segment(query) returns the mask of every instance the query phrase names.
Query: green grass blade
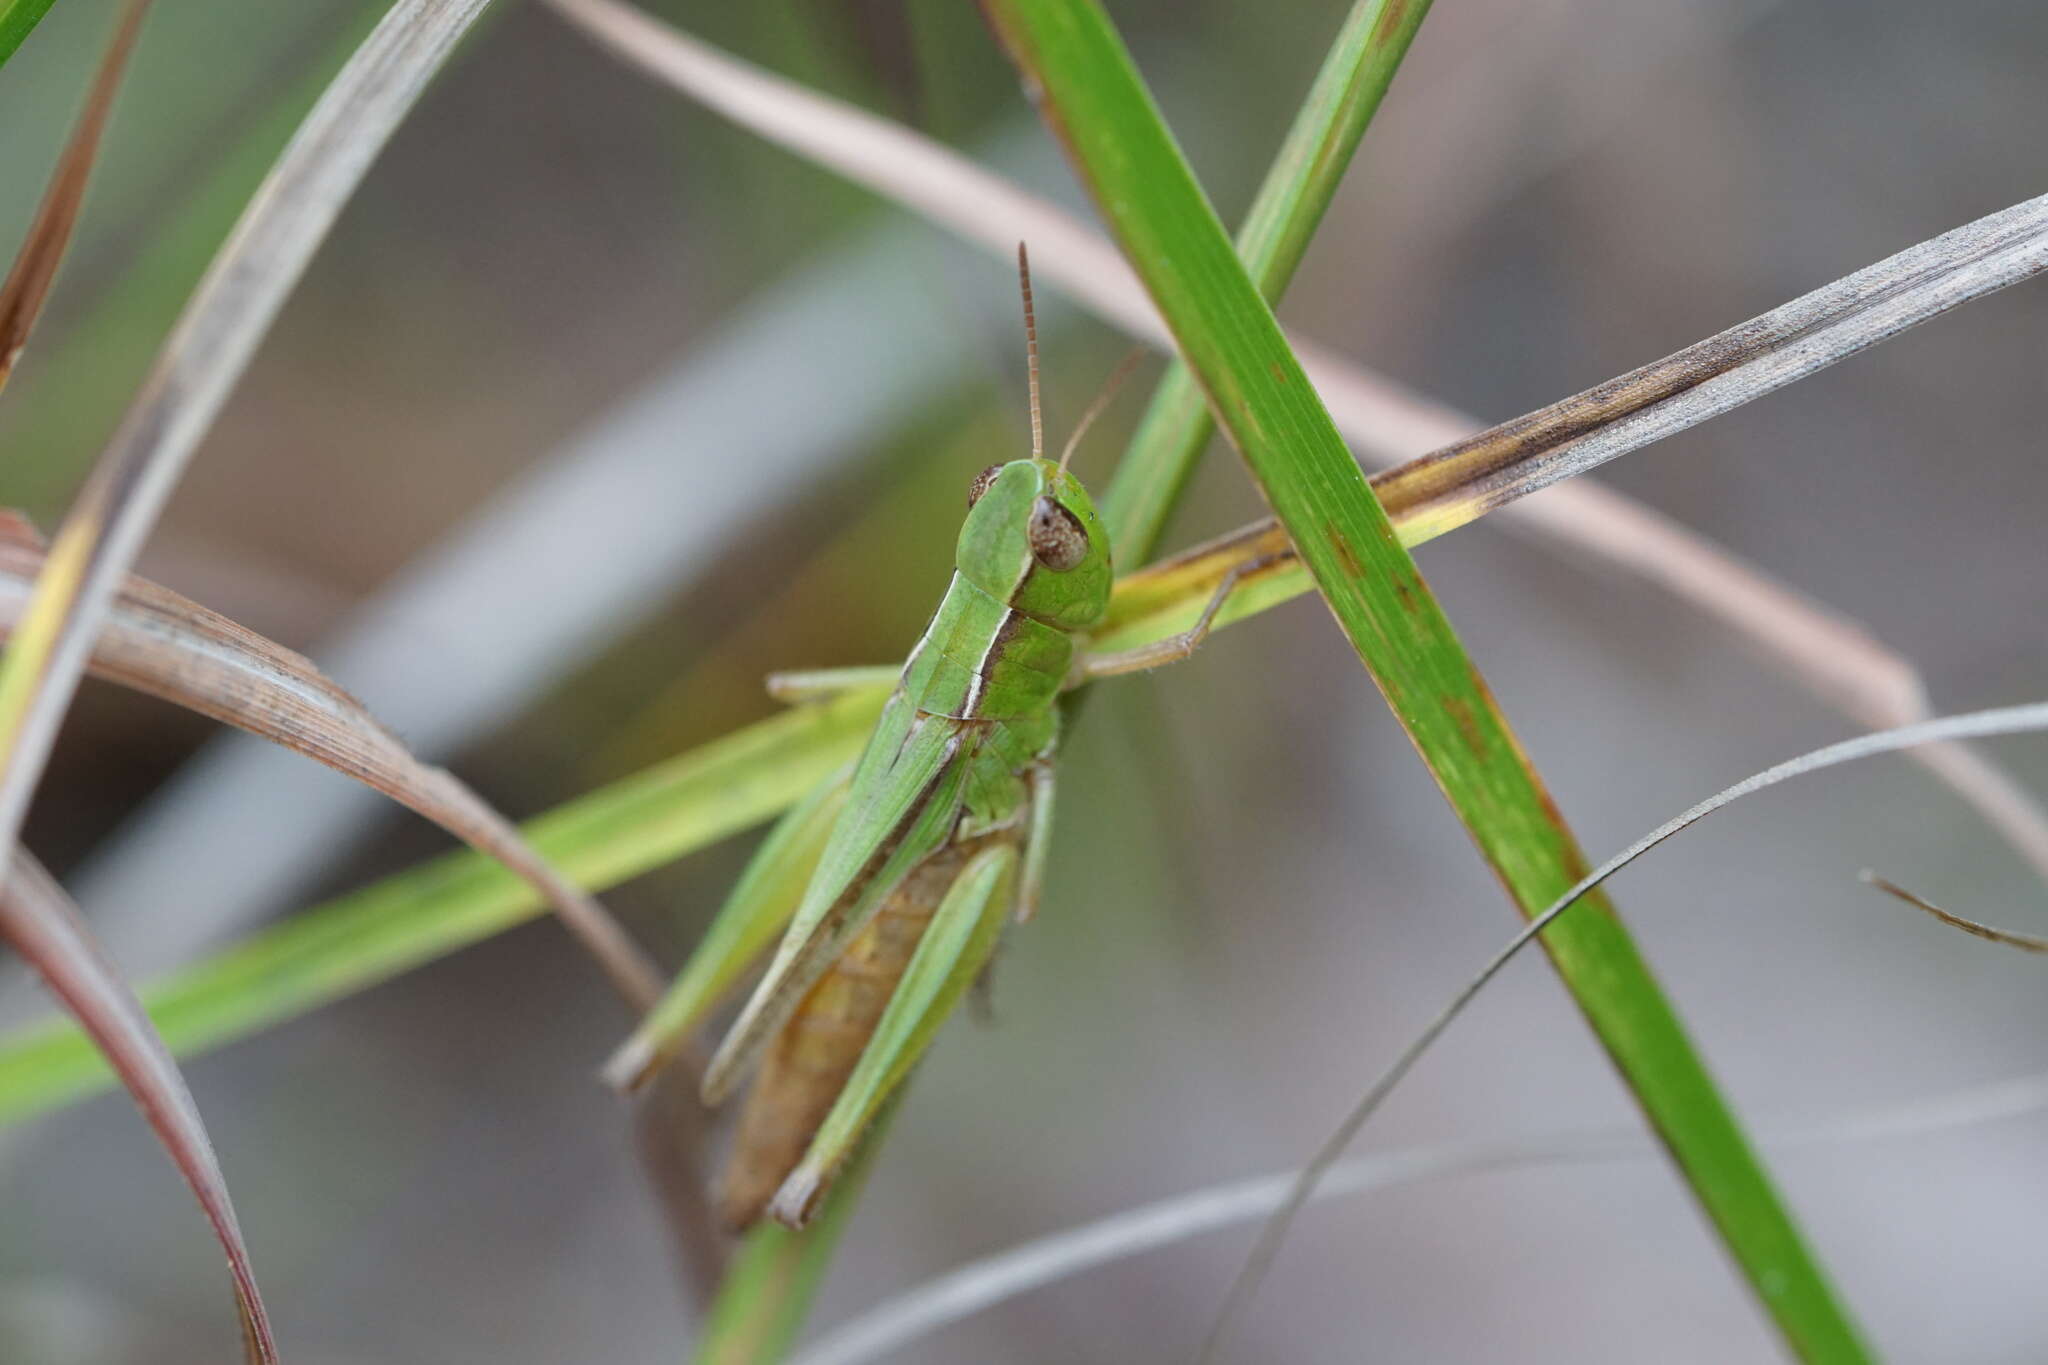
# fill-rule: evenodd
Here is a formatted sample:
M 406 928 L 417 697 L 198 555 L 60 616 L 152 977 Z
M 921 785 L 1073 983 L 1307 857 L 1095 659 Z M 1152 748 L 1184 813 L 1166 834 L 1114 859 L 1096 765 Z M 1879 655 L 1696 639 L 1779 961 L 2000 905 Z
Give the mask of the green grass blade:
M 1237 240 L 1237 253 L 1260 292 L 1270 304 L 1283 295 L 1364 133 L 1430 7 L 1430 0 L 1357 0 L 1340 30 L 1250 208 Z M 1182 361 L 1175 359 L 1160 382 L 1137 433 L 1102 500 L 1105 519 L 1114 531 L 1114 563 L 1135 567 L 1154 554 L 1168 515 L 1215 428 L 1201 389 Z
M 1371 493 L 1184 161 L 1106 16 L 1088 0 L 988 0 L 991 16 L 1176 338 L 1216 412 L 1314 575 L 1319 588 L 1475 841 L 1527 915 L 1539 909 L 1583 872 L 1583 858 L 1501 714 Z M 1860 1339 L 1664 996 L 1611 908 L 1603 905 L 1547 934 L 1544 945 L 1792 1350 L 1808 1361 L 1865 1360 Z
M 539 894 L 492 860 L 468 850 L 449 854 L 303 913 L 140 992 L 170 1050 L 187 1057 L 359 991 L 534 917 L 540 910 Z M 522 827 L 534 845 L 576 883 L 595 889 L 615 884 L 759 822 L 788 806 L 856 754 L 886 694 L 871 690 L 771 718 L 562 806 Z M 14 1032 L 0 1042 L 0 1125 L 19 1121 L 108 1088 L 113 1076 L 84 1036 L 69 1023 L 49 1022 Z
M 43 17 L 53 6 L 55 0 L 0 0 L 0 65 L 4 65 L 12 56 Z

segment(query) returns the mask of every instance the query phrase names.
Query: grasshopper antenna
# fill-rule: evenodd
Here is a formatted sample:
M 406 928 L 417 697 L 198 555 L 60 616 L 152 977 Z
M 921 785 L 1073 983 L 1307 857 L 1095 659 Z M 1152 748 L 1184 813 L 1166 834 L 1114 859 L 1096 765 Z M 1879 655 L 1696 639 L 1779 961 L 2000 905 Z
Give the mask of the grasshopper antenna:
M 1059 469 L 1066 470 L 1080 442 L 1093 423 L 1111 402 L 1145 353 L 1145 347 L 1133 347 L 1117 365 L 1068 438 L 1059 461 Z
M 1030 416 L 1032 433 L 1032 458 L 1043 458 L 1043 423 L 1040 390 L 1039 364 L 1032 290 L 1026 245 L 1020 240 L 1017 253 L 1020 288 L 1026 337 Z

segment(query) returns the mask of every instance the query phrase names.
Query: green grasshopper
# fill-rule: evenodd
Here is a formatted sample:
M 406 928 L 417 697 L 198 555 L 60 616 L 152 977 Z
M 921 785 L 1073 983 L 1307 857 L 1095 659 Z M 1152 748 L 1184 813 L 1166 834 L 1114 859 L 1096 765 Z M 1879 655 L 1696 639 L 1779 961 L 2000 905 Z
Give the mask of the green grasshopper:
M 1116 654 L 1085 655 L 1080 641 L 1108 612 L 1113 579 L 1107 535 L 1087 491 L 1065 467 L 1100 402 L 1080 422 L 1058 464 L 1045 459 L 1028 261 L 1020 244 L 1019 272 L 1026 330 L 1033 454 L 985 469 L 972 481 L 951 586 L 900 673 L 861 758 L 790 811 L 765 840 L 674 986 L 605 1068 L 609 1081 L 636 1089 L 683 1048 L 690 1033 L 784 925 L 788 926 L 763 978 L 703 1073 L 702 1098 L 717 1105 L 758 1068 L 717 1198 L 721 1218 L 736 1231 L 766 1215 L 802 1227 L 869 1125 L 990 959 L 1006 919 L 1029 920 L 1042 888 L 1053 808 L 1060 692 L 1086 679 L 1145 669 L 1186 656 L 1199 642 L 1242 573 L 1227 575 L 1190 631 Z M 770 687 L 786 700 L 815 699 L 874 681 L 875 669 L 784 675 Z

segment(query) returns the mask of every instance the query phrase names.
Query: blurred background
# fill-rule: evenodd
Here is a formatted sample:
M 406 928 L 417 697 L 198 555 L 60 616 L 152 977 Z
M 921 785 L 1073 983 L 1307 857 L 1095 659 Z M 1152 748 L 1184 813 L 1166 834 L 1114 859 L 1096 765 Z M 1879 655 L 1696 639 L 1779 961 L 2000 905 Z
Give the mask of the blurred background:
M 419 747 L 521 818 L 769 713 L 765 671 L 900 658 L 943 588 L 967 480 L 1027 440 L 1010 269 L 624 70 L 540 6 L 506 0 L 461 49 L 354 200 L 181 486 L 142 571 L 318 660 Z M 1069 747 L 1046 911 L 1004 957 L 995 1026 L 954 1025 L 918 1078 L 813 1319 L 821 1327 L 962 1260 L 1133 1204 L 1299 1161 L 1514 918 L 1324 611 L 1303 602 L 1232 629 L 1184 667 L 1105 686 Z M 2038 193 L 2048 10 L 1991 3 L 1455 0 L 1431 16 L 1282 312 L 1289 324 L 1470 413 L 1501 419 L 1628 369 L 1951 226 Z M 621 1114 L 593 1073 L 626 1021 L 564 935 L 537 923 L 190 1065 L 291 1359 L 310 1363 L 679 1359 L 692 1330 Z M 1763 1134 L 2047 1069 L 2040 964 L 1924 922 L 1855 882 L 1870 865 L 1961 911 L 2039 931 L 2040 883 L 1941 786 L 1895 757 L 1799 782 L 1733 809 L 1621 877 L 1615 896 L 1743 1115 Z M 2043 295 L 2036 284 L 1993 297 L 1601 475 L 1843 612 L 1918 662 L 1942 711 L 2048 696 L 2041 609 Z M 1668 1169 L 1643 1160 L 1472 1175 L 1321 1206 L 1306 1216 L 1238 1341 L 1240 1360 L 1766 1361 L 1779 1350 Z M 380 9 L 356 0 L 185 0 L 153 14 L 49 318 L 0 406 L 0 500 L 54 524 L 224 229 L 300 114 Z M 1659 593 L 1479 525 L 1425 548 L 1420 562 L 1594 857 L 1729 781 L 1851 728 L 1731 637 Z M 85 687 L 27 833 L 140 975 L 443 849 L 445 836 L 304 761 L 221 741 L 207 722 L 132 693 Z M 2048 1207 L 2048 1116 L 1778 1154 L 1772 1167 L 1880 1350 L 1896 1360 L 2015 1362 L 2048 1355 L 2038 1287 Z M 232 1332 L 216 1248 L 126 1099 L 107 1097 L 0 1138 L 0 1359 L 31 1365 L 219 1360 Z M 934 0 L 649 1 L 648 9 L 742 55 L 913 124 L 1071 204 L 1082 201 L 971 7 Z M 1366 1149 L 1627 1125 L 1634 1110 L 1543 962 L 1513 968 L 1367 1132 Z M 1240 213 L 1346 6 L 1123 2 L 1112 8 L 1226 221 Z M 1234 1230 L 1089 1273 L 949 1328 L 898 1357 L 913 1362 L 1185 1359 L 1250 1241 Z M 0 243 L 18 241 L 114 12 L 109 0 L 64 0 L 0 75 Z M 606 899 L 675 962 L 745 857 L 747 838 L 645 876 Z M 1125 346 L 1043 289 L 1049 423 L 1063 434 Z M 1218 445 L 1176 524 L 1183 544 L 1258 512 L 1234 455 Z M 1131 392 L 1078 459 L 1099 481 L 1143 402 Z M 2036 790 L 2048 785 L 2048 750 L 2023 739 L 1997 756 Z M 23 1020 L 47 1006 L 10 970 L 0 1016 Z

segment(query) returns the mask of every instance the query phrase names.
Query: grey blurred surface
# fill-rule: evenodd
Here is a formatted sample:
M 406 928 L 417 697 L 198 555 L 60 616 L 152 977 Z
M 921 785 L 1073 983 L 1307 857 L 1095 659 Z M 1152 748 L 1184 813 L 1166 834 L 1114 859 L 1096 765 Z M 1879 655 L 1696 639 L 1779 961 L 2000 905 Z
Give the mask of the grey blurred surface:
M 819 1308 L 825 1322 L 969 1256 L 1119 1207 L 1298 1159 L 1449 989 L 1512 930 L 1511 914 L 1324 612 L 1304 603 L 1230 631 L 1189 665 L 1104 690 L 1070 751 L 1047 910 L 1007 952 L 994 1029 L 955 1026 L 922 1073 Z M 1962 220 L 2039 192 L 2045 14 L 2032 6 L 1476 0 L 1438 7 L 1283 311 L 1290 322 L 1475 413 L 1506 416 L 1628 368 Z M 180 494 L 153 572 L 201 559 L 305 593 L 208 601 L 296 644 L 436 548 L 444 531 L 775 281 L 879 221 L 861 200 L 605 64 L 536 10 L 504 14 L 432 94 L 343 224 Z M 191 1070 L 294 1360 L 443 1362 L 679 1359 L 689 1330 L 619 1116 L 592 1071 L 624 1023 L 553 929 L 538 925 L 199 1062 Z M 1899 759 L 1790 784 L 1720 816 L 1623 876 L 1614 893 L 1740 1109 L 1759 1120 L 1805 1121 L 2043 1067 L 2040 964 L 1923 923 L 1854 881 L 1868 865 L 1962 911 L 2039 930 L 2040 887 L 1940 789 Z M 2038 284 L 2000 295 L 1606 472 L 1611 480 L 1867 623 L 1918 660 L 1944 709 L 2048 696 L 2041 618 L 2041 385 L 2048 307 Z M 1638 1164 L 1479 1175 L 1311 1212 L 1238 1342 L 1244 1361 L 1771 1361 L 1778 1349 L 1668 1171 Z M 1479 526 L 1425 549 L 1421 562 L 1590 852 L 1600 855 L 1728 780 L 1843 733 L 1840 722 L 1652 592 L 1554 561 Z M 953 525 L 919 522 L 888 586 L 845 581 L 836 614 L 866 621 L 865 593 L 908 598 L 862 653 L 798 586 L 803 564 L 895 487 L 964 484 L 974 471 L 894 448 L 983 420 L 1021 431 L 1011 374 L 867 437 L 874 474 L 793 490 L 788 509 L 758 513 L 624 645 L 592 661 L 457 764 L 493 798 L 524 814 L 613 775 L 595 760 L 673 703 L 678 745 L 746 718 L 756 667 L 872 661 L 900 650 L 941 586 Z M 2048 1356 L 2037 1283 L 2048 1217 L 2048 1118 L 1777 1158 L 1773 1168 L 1887 1358 L 1992 1364 Z M 0 1360 L 214 1361 L 231 1338 L 221 1273 L 195 1213 L 123 1100 L 99 1100 L 39 1124 L 0 1174 Z M 1544 965 L 1514 968 L 1367 1134 L 1368 1147 L 1574 1129 L 1628 1118 L 1631 1106 Z M 1342 9 L 1118 5 L 1143 61 L 1189 65 L 1164 106 L 1231 217 Z M 1186 1359 L 1249 1236 L 1230 1233 L 1098 1271 L 957 1325 L 902 1356 L 908 1362 Z M 963 142 L 1019 110 L 999 58 L 958 21 L 934 79 L 912 79 L 902 6 L 786 6 L 757 21 L 674 2 L 663 13 L 788 70 L 804 50 L 879 82 L 878 103 Z M 199 734 L 156 705 L 95 690 L 66 740 L 31 842 L 72 863 Z M 64 80 L 27 59 L 87 61 L 97 17 L 71 0 L 0 77 L 0 157 L 39 164 L 14 109 L 68 110 Z M 614 896 L 659 942 L 682 943 L 734 866 L 726 849 Z M 1234 459 L 1219 448 L 1180 524 L 1188 537 L 1231 525 L 1253 507 Z M 123 258 L 120 232 L 98 225 L 51 315 L 56 346 Z M 1082 335 L 1049 359 L 1049 385 L 1071 413 L 1116 355 L 1114 342 Z M 338 887 L 440 846 L 398 819 Z M 140 174 L 101 187 L 129 233 L 165 187 Z M 1999 754 L 2039 790 L 2048 750 L 2019 740 Z M 986 347 L 974 296 L 958 326 L 970 369 Z M 1000 288 L 986 270 L 935 287 Z M 38 402 L 32 368 L 6 403 Z M 27 213 L 6 189 L 0 227 Z

